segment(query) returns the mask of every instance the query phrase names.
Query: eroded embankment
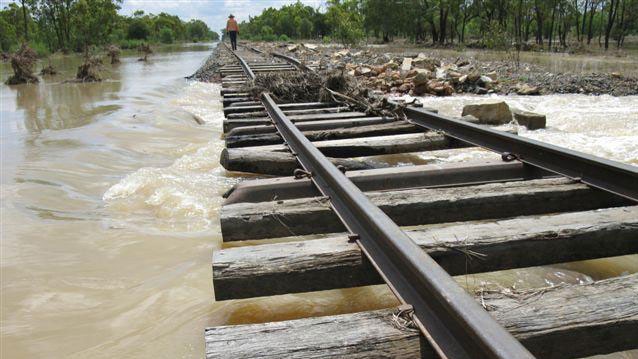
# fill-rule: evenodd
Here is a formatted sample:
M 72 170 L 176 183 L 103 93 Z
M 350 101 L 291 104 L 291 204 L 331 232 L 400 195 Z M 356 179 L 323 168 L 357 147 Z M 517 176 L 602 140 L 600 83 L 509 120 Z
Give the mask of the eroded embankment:
M 447 96 L 455 94 L 512 94 L 527 95 L 576 93 L 581 94 L 625 96 L 638 94 L 638 78 L 624 75 L 618 72 L 602 73 L 587 73 L 553 72 L 541 66 L 523 62 L 509 61 L 482 61 L 473 56 L 442 56 L 431 53 L 428 48 L 421 51 L 407 50 L 400 54 L 388 52 L 383 48 L 366 47 L 355 49 L 344 49 L 333 46 L 313 44 L 261 43 L 249 43 L 248 46 L 255 46 L 266 52 L 277 52 L 300 58 L 306 65 L 315 66 L 321 69 L 339 69 L 352 76 L 358 77 L 369 88 L 384 94 L 407 94 L 417 96 Z

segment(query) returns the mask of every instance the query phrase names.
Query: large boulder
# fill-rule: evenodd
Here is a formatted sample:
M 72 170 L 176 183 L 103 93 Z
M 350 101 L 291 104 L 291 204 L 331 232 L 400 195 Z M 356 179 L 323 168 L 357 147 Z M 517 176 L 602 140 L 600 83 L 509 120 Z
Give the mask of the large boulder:
M 512 119 L 512 113 L 507 103 L 500 101 L 492 102 L 477 104 L 466 105 L 463 109 L 462 116 L 472 115 L 478 119 L 482 124 L 499 125 L 509 123 Z
M 544 115 L 517 109 L 512 110 L 514 118 L 518 124 L 524 126 L 529 130 L 534 130 L 544 128 L 546 127 L 546 116 Z

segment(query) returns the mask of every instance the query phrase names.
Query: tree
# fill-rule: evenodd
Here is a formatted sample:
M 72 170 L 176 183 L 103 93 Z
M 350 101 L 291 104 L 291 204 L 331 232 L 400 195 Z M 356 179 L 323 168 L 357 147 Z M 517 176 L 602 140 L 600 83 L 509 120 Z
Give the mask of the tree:
M 133 19 L 128 26 L 127 37 L 130 39 L 146 40 L 150 34 L 150 29 L 148 25 L 144 20 L 140 19 Z
M 160 30 L 159 35 L 160 40 L 162 43 L 169 44 L 173 43 L 174 39 L 173 31 L 169 28 L 165 27 Z
M 303 18 L 300 22 L 299 30 L 298 32 L 301 36 L 302 38 L 307 39 L 311 38 L 312 37 L 313 29 L 313 23 L 307 18 Z
M 186 32 L 189 39 L 195 41 L 199 41 L 209 38 L 210 30 L 207 25 L 203 21 L 199 20 L 190 20 L 186 25 Z

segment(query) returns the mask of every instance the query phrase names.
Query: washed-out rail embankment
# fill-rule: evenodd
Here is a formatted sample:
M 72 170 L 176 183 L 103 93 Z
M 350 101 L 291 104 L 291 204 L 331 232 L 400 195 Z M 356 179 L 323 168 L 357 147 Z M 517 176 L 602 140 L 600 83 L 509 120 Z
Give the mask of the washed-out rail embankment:
M 475 298 L 458 286 L 451 276 L 638 253 L 638 171 L 631 167 L 437 114 L 429 109 L 405 107 L 406 120 L 370 116 L 343 103 L 276 103 L 269 94 L 262 94 L 258 102 L 245 92 L 245 84 L 260 73 L 278 71 L 313 71 L 295 58 L 253 50 L 235 52 L 235 61 L 221 68 L 226 148 L 220 158 L 225 169 L 280 177 L 243 181 L 228 192 L 220 216 L 223 242 L 298 236 L 294 241 L 222 249 L 213 254 L 213 279 L 216 301 L 353 287 L 386 283 L 403 305 L 393 309 L 258 324 L 214 327 L 205 330 L 207 358 L 298 357 L 344 357 L 551 358 L 573 358 L 638 348 L 638 275 L 630 275 L 584 284 L 517 293 L 483 292 Z M 493 152 L 492 157 L 478 162 L 441 163 L 437 160 L 475 150 L 478 146 Z M 432 163 L 397 167 L 393 155 L 409 156 L 415 152 Z M 332 234 L 316 239 L 302 240 L 301 235 Z M 424 226 L 428 227 L 403 230 L 398 226 Z

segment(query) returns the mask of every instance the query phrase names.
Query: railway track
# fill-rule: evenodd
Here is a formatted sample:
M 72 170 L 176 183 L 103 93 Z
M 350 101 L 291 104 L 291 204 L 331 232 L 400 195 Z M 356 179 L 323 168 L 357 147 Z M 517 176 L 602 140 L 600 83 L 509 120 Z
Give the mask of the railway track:
M 386 283 L 403 305 L 394 309 L 273 323 L 208 328 L 205 333 L 207 357 L 410 357 L 485 358 L 578 357 L 638 348 L 638 279 L 634 274 L 587 285 L 554 289 L 533 303 L 523 294 L 515 300 L 504 295 L 478 300 L 460 287 L 450 276 L 638 253 L 638 172 L 635 168 L 440 115 L 422 108 L 406 107 L 407 121 L 366 115 L 340 103 L 325 102 L 278 104 L 266 93 L 256 102 L 241 87 L 260 73 L 311 70 L 295 59 L 279 54 L 269 55 L 254 49 L 236 54 L 236 63 L 222 67 L 226 145 L 220 161 L 226 169 L 282 177 L 245 181 L 229 191 L 220 217 L 224 242 L 333 233 L 338 234 L 320 239 L 229 248 L 213 254 L 213 283 L 217 300 L 225 300 L 343 288 Z M 476 150 L 480 147 L 491 151 L 482 162 L 394 166 L 388 156 L 425 151 L 432 161 Z M 516 319 L 528 308 L 536 308 L 537 315 L 520 324 Z M 597 302 L 557 303 L 568 298 L 597 297 Z M 432 226 L 406 231 L 399 226 L 426 225 Z M 618 310 L 599 313 L 611 305 Z M 610 288 L 621 294 L 609 295 Z

